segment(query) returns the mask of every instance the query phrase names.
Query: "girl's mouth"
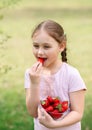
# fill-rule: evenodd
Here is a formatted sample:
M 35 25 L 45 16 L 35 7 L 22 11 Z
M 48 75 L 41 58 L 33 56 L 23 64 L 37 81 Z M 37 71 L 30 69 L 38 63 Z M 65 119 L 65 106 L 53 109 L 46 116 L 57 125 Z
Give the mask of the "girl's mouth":
M 43 64 L 47 59 L 48 58 L 39 57 L 38 60 L 39 61 Z

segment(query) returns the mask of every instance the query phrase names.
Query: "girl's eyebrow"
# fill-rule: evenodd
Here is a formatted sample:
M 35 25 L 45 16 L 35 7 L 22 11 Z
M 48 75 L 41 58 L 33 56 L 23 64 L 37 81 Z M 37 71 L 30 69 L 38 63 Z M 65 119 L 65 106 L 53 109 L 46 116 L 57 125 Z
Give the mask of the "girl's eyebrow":
M 46 42 L 41 44 L 45 45 L 47 45 L 45 44 L 50 45 L 50 43 Z M 34 44 L 38 44 L 40 43 L 34 42 L 32 43 Z
M 37 42 L 33 42 L 33 44 L 39 44 Z

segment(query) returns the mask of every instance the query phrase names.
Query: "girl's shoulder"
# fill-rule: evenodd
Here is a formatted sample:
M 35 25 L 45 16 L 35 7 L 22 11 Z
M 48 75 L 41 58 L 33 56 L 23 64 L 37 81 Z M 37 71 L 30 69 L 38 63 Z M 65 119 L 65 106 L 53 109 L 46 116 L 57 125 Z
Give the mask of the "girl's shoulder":
M 63 73 L 64 74 L 62 74 L 64 78 L 63 79 L 67 80 L 68 84 L 69 89 L 68 87 L 69 92 L 71 92 L 83 89 L 84 90 L 86 90 L 86 86 L 84 82 L 82 77 L 81 76 L 80 72 L 79 72 L 77 68 L 76 70 L 76 67 L 69 65 L 71 64 L 64 63 L 63 70 L 62 69 Z
M 65 73 L 71 75 L 75 75 L 79 73 L 78 69 L 71 65 L 67 63 L 63 62 L 63 63 L 59 71 L 61 73 Z
M 67 63 L 64 63 L 65 68 L 71 73 L 74 73 L 79 72 L 77 68 Z

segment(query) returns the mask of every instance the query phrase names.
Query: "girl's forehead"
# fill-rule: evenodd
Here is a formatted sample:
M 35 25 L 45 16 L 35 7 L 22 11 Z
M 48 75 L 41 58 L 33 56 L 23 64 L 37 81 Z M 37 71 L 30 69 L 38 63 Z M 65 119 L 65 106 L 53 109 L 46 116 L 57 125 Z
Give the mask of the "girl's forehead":
M 32 39 L 34 43 L 51 43 L 56 42 L 57 44 L 57 41 L 47 33 L 44 31 L 39 31 L 36 33 L 35 34 Z

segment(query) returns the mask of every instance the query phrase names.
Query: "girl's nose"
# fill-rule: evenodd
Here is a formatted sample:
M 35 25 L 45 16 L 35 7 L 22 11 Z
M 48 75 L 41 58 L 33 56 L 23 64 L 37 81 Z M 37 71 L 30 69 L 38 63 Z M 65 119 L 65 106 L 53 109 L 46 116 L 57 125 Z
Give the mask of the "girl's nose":
M 39 48 L 38 53 L 40 55 L 42 55 L 44 52 L 42 48 Z

